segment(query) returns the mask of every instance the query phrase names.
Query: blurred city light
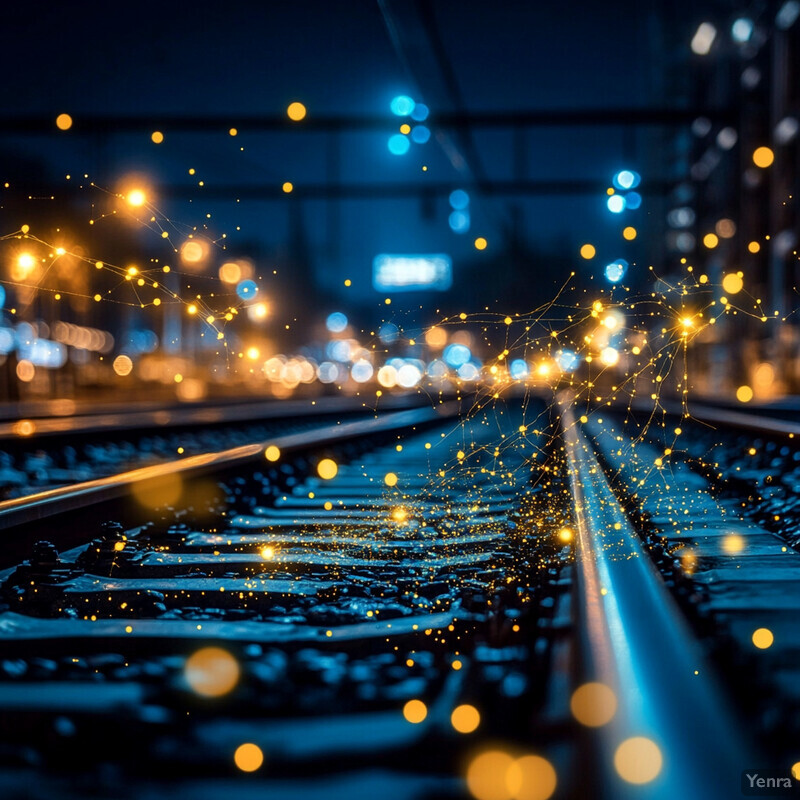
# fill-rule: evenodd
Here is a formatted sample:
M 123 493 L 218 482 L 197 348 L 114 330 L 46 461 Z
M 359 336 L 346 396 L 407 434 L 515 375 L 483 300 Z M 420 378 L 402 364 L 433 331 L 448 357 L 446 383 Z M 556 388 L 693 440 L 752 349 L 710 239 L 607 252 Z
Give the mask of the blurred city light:
M 622 195 L 614 194 L 607 198 L 607 208 L 613 213 L 620 213 L 626 208 L 626 199 Z
M 411 118 L 417 122 L 421 122 L 426 120 L 429 114 L 429 110 L 427 105 L 420 103 L 416 103 L 410 113 Z
M 416 104 L 411 97 L 404 95 L 397 96 L 391 101 L 390 106 L 392 113 L 398 116 L 405 116 L 412 115 L 415 109 Z
M 627 261 L 623 259 L 618 259 L 608 264 L 607 264 L 604 271 L 606 279 L 613 283 L 617 283 L 623 279 L 627 271 L 629 265 Z
M 795 22 L 800 14 L 800 3 L 796 0 L 787 0 L 781 7 L 777 13 L 775 18 L 776 26 L 781 30 L 788 30 Z
M 343 312 L 333 312 L 326 318 L 326 326 L 329 331 L 335 333 L 339 333 L 345 330 L 348 324 L 348 318 Z
M 407 136 L 398 133 L 393 135 L 388 139 L 387 146 L 390 152 L 394 155 L 402 155 L 408 152 L 410 148 L 410 141 Z
M 467 208 L 470 202 L 469 194 L 465 191 L 461 189 L 456 189 L 449 194 L 449 202 L 451 207 L 456 210 L 463 210 Z
M 411 137 L 414 142 L 418 144 L 424 144 L 430 139 L 431 133 L 429 128 L 424 125 L 415 125 L 411 132 Z
M 732 38 L 738 43 L 745 43 L 749 41 L 752 35 L 754 26 L 752 20 L 745 17 L 736 19 L 732 25 L 731 32 Z
M 258 285 L 252 280 L 248 279 L 240 282 L 236 288 L 237 295 L 243 300 L 249 300 L 255 297 L 258 292 Z
M 449 289 L 452 283 L 452 262 L 449 255 L 440 254 L 412 254 L 406 255 L 378 254 L 373 261 L 373 285 L 376 290 L 412 291 L 425 288 L 442 291 Z
M 699 26 L 691 41 L 691 48 L 694 53 L 700 55 L 707 55 L 710 51 L 717 34 L 715 26 L 708 22 L 702 22 Z
M 626 190 L 636 188 L 639 184 L 641 179 L 639 174 L 630 170 L 622 170 L 614 175 L 612 182 L 617 189 Z
M 451 212 L 448 218 L 448 224 L 452 231 L 459 234 L 468 232 L 471 224 L 470 215 L 468 211 L 463 211 L 457 210 L 452 212 Z

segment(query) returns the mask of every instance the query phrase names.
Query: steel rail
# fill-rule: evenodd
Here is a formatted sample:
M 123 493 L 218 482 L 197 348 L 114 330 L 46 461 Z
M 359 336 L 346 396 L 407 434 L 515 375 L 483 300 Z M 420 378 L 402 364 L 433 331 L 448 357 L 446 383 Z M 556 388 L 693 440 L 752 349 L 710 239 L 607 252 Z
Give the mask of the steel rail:
M 0 503 L 0 531 L 128 495 L 135 485 L 177 475 L 184 479 L 190 479 L 218 471 L 259 463 L 267 464 L 263 457 L 266 447 L 273 445 L 279 449 L 281 457 L 314 449 L 327 447 L 347 441 L 433 423 L 457 415 L 461 404 L 457 401 L 449 401 L 438 406 L 395 412 L 371 419 L 323 426 L 307 431 L 275 437 L 269 441 L 243 445 L 214 453 L 197 455 L 174 461 L 137 469 L 119 474 L 46 491 Z
M 612 689 L 619 704 L 612 720 L 598 730 L 602 783 L 596 795 L 617 800 L 633 797 L 643 800 L 725 800 L 738 795 L 742 771 L 757 765 L 747 757 L 748 751 L 727 703 L 719 690 L 701 649 L 608 483 L 590 443 L 573 416 L 571 395 L 559 396 L 561 423 L 577 524 L 575 597 L 580 651 L 586 681 L 599 681 Z M 615 771 L 615 755 L 621 743 L 633 737 L 645 737 L 657 745 L 664 760 L 657 778 L 640 785 L 626 784 Z

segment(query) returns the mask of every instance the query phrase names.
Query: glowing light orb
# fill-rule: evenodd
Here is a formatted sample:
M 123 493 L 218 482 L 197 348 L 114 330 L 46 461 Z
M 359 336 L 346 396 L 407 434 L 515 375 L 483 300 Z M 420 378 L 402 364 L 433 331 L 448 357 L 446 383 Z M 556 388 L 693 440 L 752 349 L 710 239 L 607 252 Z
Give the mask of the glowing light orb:
M 397 116 L 408 116 L 413 114 L 416 105 L 414 100 L 410 97 L 405 95 L 399 95 L 392 99 L 390 106 L 391 112 Z
M 140 189 L 134 189 L 129 192 L 126 198 L 128 204 L 134 207 L 140 207 L 144 205 L 147 199 L 144 191 Z
M 403 706 L 403 715 L 406 720 L 413 724 L 419 724 L 426 718 L 428 712 L 427 707 L 423 701 L 416 699 L 411 699 Z
M 402 134 L 397 133 L 389 137 L 387 144 L 390 153 L 398 156 L 406 154 L 410 148 L 410 140 Z
M 719 237 L 714 233 L 706 233 L 703 238 L 703 243 L 705 247 L 709 249 L 713 249 L 717 247 L 719 243 Z
M 613 366 L 617 364 L 620 356 L 618 350 L 612 347 L 605 347 L 600 354 L 600 359 L 603 364 L 607 366 Z
M 754 394 L 752 388 L 747 385 L 742 385 L 737 388 L 736 393 L 736 397 L 739 402 L 745 403 L 750 402 L 753 398 Z
M 754 151 L 752 158 L 755 165 L 760 168 L 768 168 L 774 161 L 774 152 L 769 147 L 761 146 Z
M 465 191 L 461 189 L 456 189 L 449 194 L 449 202 L 452 208 L 456 210 L 464 210 L 469 206 L 470 200 L 469 194 Z
M 280 449 L 274 445 L 269 445 L 265 450 L 265 457 L 268 461 L 272 462 L 279 461 L 281 454 Z
M 724 291 L 728 294 L 735 294 L 741 291 L 743 287 L 743 277 L 738 273 L 727 273 L 723 279 L 722 284 Z
M 617 189 L 626 190 L 632 189 L 639 185 L 641 178 L 639 174 L 631 170 L 622 170 L 614 175 L 612 182 Z
M 456 233 L 465 233 L 470 229 L 471 220 L 469 212 L 464 210 L 456 210 L 451 212 L 448 218 L 448 224 L 452 231 Z
M 248 279 L 240 282 L 236 288 L 236 294 L 243 300 L 248 300 L 254 298 L 258 292 L 258 285 L 252 280 Z
M 241 280 L 242 274 L 241 266 L 235 262 L 226 262 L 221 265 L 218 272 L 220 278 L 224 283 L 235 284 Z
M 621 195 L 615 194 L 607 198 L 607 207 L 609 211 L 616 214 L 620 213 L 626 208 L 626 199 Z
M 596 682 L 588 682 L 577 688 L 570 699 L 570 708 L 573 715 L 578 722 L 588 727 L 600 727 L 608 723 L 615 715 L 617 708 L 617 699 L 613 690 L 604 684 Z
M 291 121 L 301 121 L 307 116 L 307 108 L 301 102 L 292 102 L 287 108 L 287 115 Z
M 115 358 L 112 365 L 114 372 L 118 375 L 123 377 L 129 375 L 133 369 L 133 363 L 129 356 L 122 354 Z
M 553 795 L 557 786 L 557 775 L 555 769 L 545 758 L 535 755 L 528 755 L 517 759 L 512 765 L 506 776 L 506 784 L 511 789 L 514 800 L 549 800 Z
M 474 706 L 467 704 L 463 704 L 455 708 L 451 715 L 451 724 L 456 731 L 463 734 L 468 734 L 474 732 L 478 727 L 480 723 L 480 715 L 478 711 Z
M 752 641 L 754 646 L 759 649 L 767 649 L 774 643 L 774 636 L 770 629 L 764 628 L 759 628 L 752 633 Z
M 58 129 L 64 131 L 68 130 L 72 127 L 73 123 L 72 117 L 69 114 L 64 113 L 57 115 L 56 121 L 56 125 Z
M 339 333 L 345 330 L 348 324 L 348 318 L 343 312 L 333 312 L 326 318 L 326 326 L 328 330 L 334 333 Z
M 591 243 L 587 243 L 582 245 L 580 249 L 580 254 L 583 259 L 589 260 L 595 257 L 596 253 L 596 248 Z
M 384 482 L 387 486 L 392 487 L 396 486 L 398 482 L 398 476 L 392 472 L 388 472 L 384 477 Z
M 333 459 L 325 458 L 320 461 L 317 465 L 317 472 L 320 478 L 324 480 L 332 480 L 338 474 L 338 465 Z
M 156 144 L 163 143 L 164 139 L 164 134 L 159 131 L 154 131 L 151 135 L 151 141 Z
M 242 772 L 253 772 L 259 769 L 262 765 L 264 761 L 264 756 L 262 750 L 256 745 L 252 743 L 246 743 L 239 746 L 234 753 L 234 763 Z
M 189 265 L 196 265 L 202 262 L 205 258 L 207 254 L 207 249 L 203 243 L 194 239 L 190 239 L 183 243 L 180 249 L 180 257 L 183 262 Z
M 418 144 L 424 144 L 429 141 L 431 134 L 430 129 L 424 125 L 415 125 L 411 132 L 411 139 Z
M 622 231 L 623 238 L 629 241 L 636 239 L 637 235 L 637 230 L 632 226 L 628 226 Z
M 620 744 L 614 754 L 614 765 L 617 772 L 624 781 L 634 784 L 643 784 L 651 782 L 660 774 L 663 763 L 663 758 L 659 747 L 651 740 L 645 737 L 638 736 L 627 739 Z
M 483 237 L 479 237 L 475 239 L 474 244 L 475 249 L 482 251 L 486 249 L 488 245 L 487 239 Z
M 604 273 L 607 280 L 612 283 L 616 283 L 622 280 L 627 272 L 628 262 L 623 259 L 617 259 L 619 260 L 607 264 L 604 270 Z
M 240 676 L 240 667 L 237 660 L 227 651 L 218 647 L 206 647 L 195 652 L 187 659 L 184 669 L 184 676 L 187 683 L 194 692 L 205 697 L 219 697 L 229 693 L 238 683 Z

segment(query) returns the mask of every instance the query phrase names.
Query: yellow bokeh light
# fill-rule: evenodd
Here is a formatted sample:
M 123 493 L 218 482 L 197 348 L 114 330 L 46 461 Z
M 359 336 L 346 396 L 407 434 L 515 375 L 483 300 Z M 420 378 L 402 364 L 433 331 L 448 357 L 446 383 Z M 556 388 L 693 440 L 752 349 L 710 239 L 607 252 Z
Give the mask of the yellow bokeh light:
M 194 265 L 198 264 L 204 260 L 207 254 L 207 248 L 204 243 L 193 239 L 190 239 L 183 243 L 180 249 L 180 258 L 184 263 Z
M 144 191 L 140 189 L 132 189 L 127 195 L 126 200 L 128 204 L 134 207 L 140 207 L 145 204 L 147 199 Z
M 752 633 L 752 641 L 755 647 L 759 649 L 767 649 L 774 643 L 774 636 L 770 629 L 764 628 L 759 628 Z
M 69 114 L 63 113 L 57 116 L 56 121 L 56 125 L 60 130 L 65 131 L 71 128 L 73 123 L 72 117 Z
M 396 486 L 398 482 L 398 476 L 392 472 L 388 472 L 384 478 L 384 482 L 387 486 L 392 487 Z
M 800 781 L 800 761 L 793 763 L 790 769 L 791 773 L 795 780 Z
M 557 775 L 554 768 L 547 759 L 536 755 L 527 755 L 516 760 L 506 774 L 506 785 L 511 789 L 513 800 L 549 800 L 555 792 L 557 785 Z
M 451 715 L 451 723 L 454 729 L 459 733 L 466 734 L 474 732 L 478 727 L 480 723 L 480 715 L 478 711 L 474 706 L 467 704 L 463 704 L 455 708 Z
M 751 387 L 747 385 L 742 385 L 737 388 L 736 393 L 736 397 L 739 402 L 746 403 L 753 399 L 753 391 Z
M 756 166 L 760 168 L 767 168 L 774 162 L 774 153 L 769 147 L 761 146 L 756 149 L 753 154 L 753 161 Z
M 262 750 L 256 745 L 252 743 L 246 743 L 239 746 L 234 753 L 234 762 L 239 769 L 244 772 L 253 772 L 257 770 L 262 766 L 264 759 Z
M 407 701 L 403 708 L 403 717 L 409 722 L 415 724 L 421 723 L 427 716 L 427 707 L 424 702 L 418 699 L 414 699 Z
M 559 530 L 558 537 L 561 541 L 567 543 L 573 540 L 573 531 L 568 527 L 564 527 Z
M 588 682 L 577 688 L 570 699 L 570 708 L 573 715 L 578 722 L 589 727 L 599 727 L 605 725 L 614 717 L 617 707 L 617 699 L 612 689 L 604 684 L 597 682 Z
M 265 546 L 261 548 L 260 554 L 264 560 L 270 560 L 274 558 L 275 552 L 274 548 L 271 546 Z
M 234 127 L 231 127 L 228 132 L 231 137 L 234 137 L 238 135 L 238 129 Z
M 307 111 L 306 107 L 301 102 L 292 102 L 287 109 L 287 116 L 293 121 L 301 121 L 306 117 Z
M 114 359 L 112 366 L 115 373 L 120 376 L 126 376 L 130 374 L 133 368 L 133 362 L 129 356 L 122 354 Z
M 659 775 L 663 764 L 663 758 L 659 747 L 651 740 L 645 737 L 638 736 L 626 739 L 617 748 L 614 755 L 614 766 L 620 777 L 628 783 L 641 784 L 649 783 Z
M 318 476 L 325 480 L 331 480 L 338 474 L 338 466 L 336 462 L 328 457 L 320 461 L 317 465 Z
M 580 254 L 583 259 L 589 260 L 595 257 L 596 253 L 596 248 L 591 243 L 586 243 L 581 246 L 580 250 Z
M 292 192 L 294 188 L 293 184 L 291 182 L 287 181 L 282 184 L 282 191 L 287 194 Z
M 706 248 L 713 249 L 718 246 L 719 240 L 718 236 L 714 233 L 706 233 L 703 238 L 703 242 Z
M 229 693 L 238 683 L 241 671 L 238 661 L 227 651 L 218 647 L 205 647 L 192 654 L 185 663 L 184 674 L 186 682 L 194 692 L 204 697 L 219 697 Z
M 268 461 L 274 462 L 280 459 L 281 453 L 280 449 L 274 445 L 269 445 L 265 450 L 265 456 Z
M 409 124 L 405 123 L 403 123 L 400 127 L 400 133 L 403 134 L 407 135 L 411 132 L 411 128 Z
M 743 277 L 738 273 L 727 273 L 723 279 L 722 284 L 724 291 L 728 294 L 735 294 L 742 290 L 743 286 Z
M 472 760 L 467 769 L 466 780 L 469 791 L 476 800 L 511 800 L 513 796 L 513 789 L 521 787 L 522 782 L 519 770 L 512 770 L 515 763 L 514 759 L 507 753 L 500 751 L 488 751 L 479 755 Z M 512 771 L 517 774 L 509 776 Z
M 481 250 L 481 251 L 486 249 L 488 245 L 487 239 L 483 237 L 479 237 L 474 240 L 474 246 L 477 250 Z
M 230 284 L 236 284 L 242 279 L 242 271 L 240 265 L 235 262 L 226 262 L 221 265 L 218 272 L 220 279 L 224 282 Z
M 620 356 L 618 350 L 612 347 L 605 347 L 600 354 L 600 359 L 603 364 L 607 366 L 613 366 L 617 364 Z
M 751 241 L 748 245 L 749 252 L 754 254 L 759 252 L 761 250 L 761 246 L 759 242 L 755 241 Z
M 426 331 L 425 336 L 426 345 L 434 349 L 442 349 L 447 343 L 448 338 L 446 330 L 442 327 L 435 326 Z
M 622 231 L 623 237 L 627 240 L 631 241 L 637 238 L 637 230 L 632 226 L 628 226 Z
M 153 143 L 158 144 L 162 143 L 164 140 L 164 134 L 159 131 L 154 131 L 151 135 L 151 139 Z
M 722 548 L 724 552 L 730 555 L 734 555 L 743 551 L 745 547 L 745 539 L 740 534 L 730 533 L 722 538 Z

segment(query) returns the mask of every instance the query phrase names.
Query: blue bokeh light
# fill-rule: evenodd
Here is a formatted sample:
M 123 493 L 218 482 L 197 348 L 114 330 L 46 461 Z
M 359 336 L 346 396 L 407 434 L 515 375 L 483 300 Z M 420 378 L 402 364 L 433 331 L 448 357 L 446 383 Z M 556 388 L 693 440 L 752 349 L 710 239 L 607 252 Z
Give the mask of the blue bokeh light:
M 344 331 L 348 324 L 348 318 L 343 312 L 333 312 L 326 318 L 326 327 L 330 332 L 337 333 Z
M 443 350 L 443 360 L 451 367 L 456 368 L 460 367 L 470 361 L 471 357 L 471 351 L 467 346 L 460 344 L 450 344 Z
M 449 216 L 448 221 L 450 228 L 456 233 L 466 233 L 470 227 L 470 214 L 466 211 L 453 211 Z
M 467 208 L 470 202 L 469 196 L 467 192 L 461 189 L 457 189 L 449 194 L 449 202 L 452 208 L 456 210 L 463 210 Z
M 635 188 L 639 184 L 641 179 L 639 174 L 631 170 L 622 170 L 615 175 L 613 179 L 614 186 L 618 189 L 626 190 Z
M 626 207 L 633 210 L 638 209 L 642 203 L 642 199 L 641 195 L 637 192 L 633 191 L 628 193 L 625 197 Z
M 242 281 L 237 285 L 236 290 L 237 295 L 243 300 L 249 300 L 254 298 L 258 292 L 258 285 L 252 280 L 247 279 Z
M 629 265 L 627 261 L 623 259 L 618 259 L 608 264 L 607 264 L 604 271 L 605 273 L 605 277 L 612 283 L 617 283 L 624 278 Z
M 626 201 L 624 196 L 615 194 L 608 197 L 607 204 L 608 209 L 613 213 L 620 213 L 626 208 Z
M 399 95 L 392 100 L 390 105 L 392 113 L 398 116 L 407 116 L 413 113 L 416 104 L 413 99 L 405 95 Z
M 430 139 L 431 133 L 429 128 L 424 125 L 417 125 L 412 128 L 411 137 L 414 142 L 418 144 L 425 144 Z
M 509 366 L 510 377 L 515 380 L 521 380 L 527 378 L 529 375 L 529 368 L 526 362 L 522 359 L 513 359 Z
M 556 360 L 560 368 L 565 371 L 570 372 L 577 368 L 579 361 L 577 354 L 573 351 L 568 349 L 565 349 L 558 352 L 556 356 Z
M 410 145 L 408 137 L 402 134 L 394 134 L 389 139 L 387 145 L 390 152 L 394 155 L 402 155 L 408 152 Z
M 416 121 L 421 122 L 427 119 L 429 112 L 429 108 L 425 104 L 421 103 L 416 103 L 414 107 L 410 113 L 411 118 Z
M 6 292 L 3 286 L 0 286 L 0 309 L 4 307 L 5 302 L 6 298 Z

